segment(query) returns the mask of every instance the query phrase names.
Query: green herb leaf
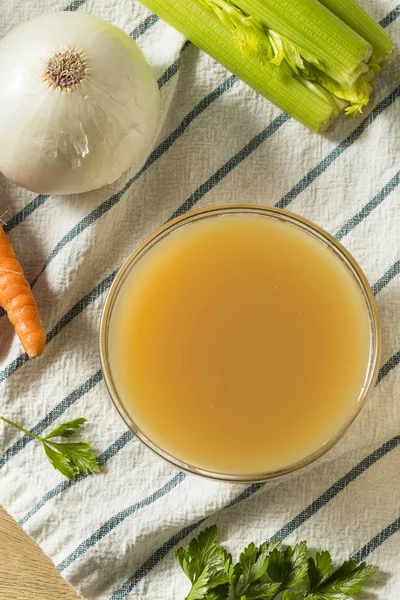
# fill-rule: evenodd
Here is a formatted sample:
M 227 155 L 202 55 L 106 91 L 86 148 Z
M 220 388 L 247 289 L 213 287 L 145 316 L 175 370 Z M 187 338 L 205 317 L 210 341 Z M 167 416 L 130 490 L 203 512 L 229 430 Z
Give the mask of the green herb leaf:
M 229 584 L 225 584 L 218 587 L 210 591 L 207 595 L 205 599 L 206 600 L 226 600 L 228 599 L 229 591 Z
M 242 574 L 242 568 L 240 563 L 234 565 L 233 562 L 232 555 L 228 553 L 224 548 L 223 550 L 223 556 L 224 568 L 227 580 L 232 590 L 236 591 L 237 585 L 240 578 Z
M 317 592 L 301 597 L 306 599 L 307 600 L 348 600 L 349 596 L 347 594 L 337 593 L 324 593 Z
M 77 473 L 70 463 L 68 459 L 62 454 L 53 449 L 49 446 L 47 444 L 43 444 L 45 452 L 49 460 L 55 469 L 59 471 L 66 477 L 70 479 L 74 479 Z
M 284 552 L 279 549 L 274 549 L 271 553 L 269 559 L 269 563 L 268 567 L 267 572 L 272 581 L 279 582 L 283 582 L 286 574 L 286 568 Z
M 290 558 L 290 571 L 288 579 L 286 583 L 287 587 L 293 587 L 298 585 L 303 582 L 307 574 L 308 560 L 308 556 L 307 543 L 303 541 L 295 545 L 292 553 L 288 547 L 285 552 Z
M 207 565 L 203 570 L 198 576 L 192 584 L 192 588 L 191 588 L 190 592 L 186 598 L 186 600 L 201 600 L 205 599 L 208 593 L 209 589 L 208 582 L 209 584 L 209 569 Z
M 244 600 L 273 600 L 279 596 L 282 600 L 347 600 L 362 589 L 363 584 L 376 572 L 377 568 L 363 563 L 359 565 L 354 561 L 346 562 L 334 572 L 330 555 L 328 551 L 318 552 L 315 559 L 309 557 L 306 542 L 301 542 L 292 547 L 282 548 L 282 543 L 278 541 L 263 544 L 258 547 L 252 542 L 242 552 L 238 563 L 234 564 L 232 556 L 222 547 L 218 538 L 216 526 L 207 529 L 191 541 L 187 549 L 179 548 L 176 553 L 176 557 L 185 573 L 192 583 L 192 588 L 185 600 Z
M 264 556 L 260 556 L 261 560 L 257 560 L 258 551 L 254 543 L 252 543 L 244 549 L 240 556 L 240 562 L 242 569 L 243 584 L 247 585 L 260 578 L 264 573 L 266 569 L 265 559 Z
M 187 556 L 188 552 L 182 547 L 181 547 L 176 550 L 175 555 L 176 558 L 180 564 L 180 565 L 186 576 L 190 579 L 192 579 L 191 578 L 189 574 L 189 565 Z
M 329 551 L 325 551 L 316 554 L 316 559 L 310 558 L 308 560 L 308 574 L 310 587 L 310 591 L 315 591 L 320 584 L 331 575 L 333 571 L 333 567 L 331 557 Z
M 305 596 L 305 593 L 302 589 L 301 591 L 285 590 L 282 596 L 282 600 L 304 600 L 305 598 L 309 599 L 309 596 Z
M 55 468 L 66 474 L 67 473 L 58 468 L 61 464 L 69 468 L 69 475 L 66 476 L 73 479 L 78 474 L 91 474 L 99 472 L 99 466 L 89 444 L 83 442 L 67 443 L 59 443 L 46 441 L 44 444 L 46 453 Z M 47 452 L 50 444 L 52 448 L 52 452 Z M 58 457 L 54 457 L 54 449 L 55 453 Z
M 289 547 L 284 550 L 274 549 L 271 553 L 269 558 L 268 573 L 272 581 L 281 582 L 283 589 L 294 587 L 300 584 L 305 578 L 307 574 L 308 562 L 308 554 L 306 542 L 301 542 L 293 548 Z
M 73 435 L 87 421 L 85 418 L 79 418 L 59 425 L 46 436 L 45 439 L 50 439 L 56 437 L 69 437 Z
M 176 557 L 180 563 L 183 570 L 193 585 L 186 600 L 218 600 L 226 598 L 226 585 L 228 582 L 228 576 L 225 568 L 226 554 L 220 543 L 216 526 L 208 528 L 200 533 L 198 537 L 192 539 L 187 550 L 181 547 L 175 553 Z
M 271 579 L 268 573 L 269 557 L 274 550 L 280 551 L 282 547 L 282 542 L 280 541 L 273 541 L 262 545 L 260 548 L 265 554 L 266 557 L 268 557 L 267 569 L 266 569 L 265 573 L 261 576 L 260 581 L 264 583 L 269 581 L 270 583 Z
M 316 563 L 318 571 L 320 575 L 320 580 L 323 581 L 329 577 L 333 573 L 333 568 L 331 556 L 328 551 L 324 551 L 320 553 L 317 553 L 316 558 Z
M 49 441 L 55 437 L 71 437 L 86 421 L 86 419 L 80 418 L 58 425 L 45 439 L 25 429 L 21 426 L 9 420 L 4 417 L 0 416 L 0 419 L 42 443 L 47 457 L 55 469 L 59 471 L 65 476 L 72 480 L 78 474 L 90 474 L 99 472 L 100 468 L 96 458 L 89 444 L 82 442 L 59 442 Z
M 247 600 L 256 600 L 258 599 L 267 600 L 276 596 L 280 589 L 281 584 L 278 582 L 269 582 L 265 583 L 253 583 L 248 589 L 245 596 Z
M 275 549 L 280 547 L 280 542 L 274 542 L 270 544 L 262 544 L 258 549 L 253 542 L 240 554 L 240 563 L 234 567 L 234 572 L 236 576 L 234 590 L 237 595 L 245 595 L 247 600 L 255 600 L 259 598 L 266 600 L 275 596 L 279 591 L 281 586 L 280 582 L 271 582 L 267 572 L 270 553 Z
M 336 599 L 334 594 L 351 596 L 361 591 L 364 583 L 369 580 L 378 569 L 374 566 L 367 566 L 365 562 L 358 565 L 355 560 L 347 561 L 327 578 L 318 589 L 318 593 L 324 595 L 328 598 Z

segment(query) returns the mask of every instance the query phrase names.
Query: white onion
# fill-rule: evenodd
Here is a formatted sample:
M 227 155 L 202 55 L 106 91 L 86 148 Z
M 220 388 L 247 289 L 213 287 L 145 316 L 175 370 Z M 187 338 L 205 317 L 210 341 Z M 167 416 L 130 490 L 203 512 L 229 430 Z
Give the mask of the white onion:
M 139 168 L 149 152 L 157 130 L 160 106 L 159 91 L 151 70 L 137 44 L 120 29 L 100 19 L 84 14 L 68 12 L 56 12 L 24 23 L 5 36 L 0 43 L 0 171 L 16 183 L 35 192 L 51 194 L 67 194 L 85 192 L 113 182 L 131 166 Z

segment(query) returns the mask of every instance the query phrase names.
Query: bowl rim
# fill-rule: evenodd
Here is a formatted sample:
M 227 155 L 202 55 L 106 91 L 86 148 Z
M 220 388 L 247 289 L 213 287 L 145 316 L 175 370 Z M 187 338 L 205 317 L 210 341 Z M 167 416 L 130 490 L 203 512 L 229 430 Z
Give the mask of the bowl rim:
M 294 472 L 314 462 L 335 446 L 363 411 L 370 393 L 374 386 L 379 373 L 381 346 L 381 332 L 378 314 L 374 296 L 365 274 L 357 262 L 347 249 L 330 234 L 310 220 L 286 210 L 264 205 L 242 203 L 215 205 L 188 212 L 169 221 L 157 229 L 142 241 L 127 258 L 119 270 L 108 292 L 102 309 L 100 325 L 100 355 L 101 369 L 106 387 L 116 409 L 133 434 L 150 449 L 172 465 L 190 474 L 198 475 L 208 479 L 232 483 L 262 483 Z M 340 257 L 357 282 L 366 304 L 370 320 L 370 343 L 368 369 L 353 412 L 336 433 L 318 449 L 297 461 L 279 469 L 263 473 L 245 474 L 229 474 L 214 472 L 191 465 L 165 451 L 143 433 L 125 409 L 116 389 L 109 364 L 107 348 L 108 330 L 113 307 L 119 290 L 123 284 L 125 278 L 141 257 L 159 241 L 180 227 L 204 218 L 227 215 L 228 214 L 255 215 L 277 219 L 281 221 L 288 222 L 318 239 Z

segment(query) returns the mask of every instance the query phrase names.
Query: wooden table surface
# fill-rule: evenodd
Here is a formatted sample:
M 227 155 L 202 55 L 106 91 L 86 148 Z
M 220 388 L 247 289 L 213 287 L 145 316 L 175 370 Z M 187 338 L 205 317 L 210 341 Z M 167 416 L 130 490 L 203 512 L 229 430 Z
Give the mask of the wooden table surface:
M 28 537 L 11 517 L 0 506 L 0 600 L 79 600 L 79 596 L 74 591 L 61 577 L 51 561 L 44 554 L 33 540 Z

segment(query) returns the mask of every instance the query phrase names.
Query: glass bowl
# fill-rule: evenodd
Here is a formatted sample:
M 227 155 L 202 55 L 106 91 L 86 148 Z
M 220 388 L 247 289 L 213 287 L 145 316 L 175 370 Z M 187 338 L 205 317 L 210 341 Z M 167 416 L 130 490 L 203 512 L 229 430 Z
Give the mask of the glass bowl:
M 378 316 L 373 294 L 366 278 L 360 267 L 352 256 L 335 238 L 313 223 L 299 216 L 284 210 L 261 205 L 241 204 L 214 206 L 188 213 L 169 222 L 153 233 L 132 252 L 119 271 L 108 293 L 102 314 L 100 329 L 100 352 L 103 375 L 109 393 L 117 410 L 131 431 L 147 446 L 161 457 L 180 469 L 190 473 L 221 481 L 237 483 L 247 483 L 262 482 L 291 473 L 311 463 L 323 455 L 340 440 L 364 408 L 369 393 L 375 384 L 379 369 L 380 347 L 380 330 Z M 298 461 L 283 468 L 269 472 L 242 475 L 238 474 L 233 475 L 208 471 L 186 463 L 165 451 L 146 436 L 134 422 L 134 417 L 127 412 L 117 392 L 110 366 L 108 347 L 110 321 L 116 298 L 128 275 L 142 257 L 161 240 L 177 229 L 198 220 L 212 218 L 229 214 L 263 216 L 289 223 L 318 239 L 339 257 L 353 276 L 365 301 L 370 321 L 370 341 L 368 366 L 363 385 L 357 400 L 354 401 L 354 411 L 333 437 L 315 451 Z

